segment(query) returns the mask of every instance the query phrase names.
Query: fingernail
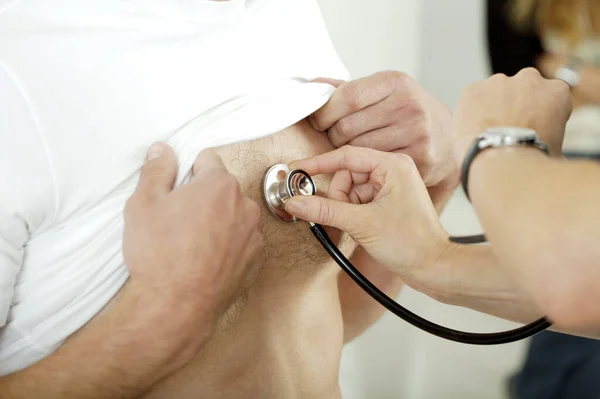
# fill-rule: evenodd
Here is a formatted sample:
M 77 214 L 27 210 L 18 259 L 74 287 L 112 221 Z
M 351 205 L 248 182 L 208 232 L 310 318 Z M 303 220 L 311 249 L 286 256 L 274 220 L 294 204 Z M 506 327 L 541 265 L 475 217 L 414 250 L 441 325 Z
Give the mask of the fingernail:
M 164 154 L 165 148 L 163 143 L 154 143 L 150 148 L 148 151 L 147 156 L 147 161 L 151 161 L 158 158 Z
M 291 214 L 296 216 L 305 214 L 304 213 L 307 208 L 305 202 L 298 198 L 294 199 L 291 199 L 286 203 L 285 208 L 287 212 Z

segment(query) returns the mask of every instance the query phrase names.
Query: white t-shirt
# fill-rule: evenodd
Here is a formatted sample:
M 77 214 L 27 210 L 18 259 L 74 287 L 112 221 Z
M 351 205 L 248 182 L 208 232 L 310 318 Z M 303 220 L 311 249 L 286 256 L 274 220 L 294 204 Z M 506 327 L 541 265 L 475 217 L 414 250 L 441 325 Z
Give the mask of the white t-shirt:
M 123 204 L 134 190 L 147 147 L 158 139 L 169 142 L 179 155 L 181 184 L 197 154 L 201 149 L 259 138 L 281 130 L 303 118 L 324 104 L 332 93 L 332 86 L 306 82 L 320 76 L 343 79 L 348 77 L 330 41 L 315 0 L 233 0 L 219 3 L 206 0 L 0 0 L 0 327 L 0 375 L 19 370 L 54 352 L 68 336 L 88 322 L 117 292 L 129 276 L 121 254 Z

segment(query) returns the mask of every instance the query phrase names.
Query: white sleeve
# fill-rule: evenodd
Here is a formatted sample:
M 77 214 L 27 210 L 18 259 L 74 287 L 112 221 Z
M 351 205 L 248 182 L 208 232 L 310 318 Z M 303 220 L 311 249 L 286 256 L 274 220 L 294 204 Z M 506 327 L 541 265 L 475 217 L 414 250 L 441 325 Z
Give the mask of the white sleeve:
M 13 140 L 20 132 L 15 131 L 23 124 L 16 122 L 15 117 L 22 118 L 14 113 L 16 106 L 21 108 L 24 101 L 20 96 L 14 81 L 0 63 L 0 328 L 6 324 L 12 300 L 17 275 L 20 269 L 23 258 L 23 250 L 27 234 L 24 220 L 19 222 L 19 216 L 15 214 L 14 204 L 18 201 L 18 188 L 13 186 L 14 180 L 13 175 L 19 173 L 15 158 Z M 25 238 L 22 237 L 25 231 Z
M 22 264 L 24 249 L 24 244 L 27 238 L 27 231 L 24 222 L 17 217 L 13 217 L 0 213 L 0 327 L 3 327 L 6 323 L 12 300 L 16 278 Z
M 49 163 L 44 151 L 44 147 L 35 117 L 16 80 L 9 72 L 0 59 L 0 328 L 7 323 L 19 272 L 23 263 L 25 247 L 31 231 L 41 224 L 47 211 L 38 205 L 42 203 L 51 208 L 54 204 L 54 198 L 42 198 L 36 190 L 47 174 Z

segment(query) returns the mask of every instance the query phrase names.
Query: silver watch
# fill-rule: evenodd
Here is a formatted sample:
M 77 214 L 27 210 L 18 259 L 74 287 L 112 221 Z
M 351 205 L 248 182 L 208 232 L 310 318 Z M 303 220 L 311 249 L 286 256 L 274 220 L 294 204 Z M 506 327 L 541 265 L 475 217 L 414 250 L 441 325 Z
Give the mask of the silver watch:
M 497 127 L 488 129 L 476 138 L 467 152 L 462 168 L 461 177 L 461 181 L 465 194 L 469 199 L 468 186 L 468 178 L 470 166 L 477 155 L 482 151 L 489 148 L 494 148 L 516 146 L 528 146 L 537 148 L 548 155 L 550 154 L 548 146 L 544 142 L 540 140 L 535 130 L 515 127 Z

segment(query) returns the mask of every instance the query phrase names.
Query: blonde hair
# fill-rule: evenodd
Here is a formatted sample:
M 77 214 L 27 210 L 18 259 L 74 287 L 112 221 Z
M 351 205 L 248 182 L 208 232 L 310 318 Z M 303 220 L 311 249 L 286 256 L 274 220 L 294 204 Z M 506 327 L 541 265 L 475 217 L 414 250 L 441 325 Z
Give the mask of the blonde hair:
M 585 36 L 593 35 L 600 36 L 600 1 L 596 0 L 513 0 L 511 12 L 513 19 L 517 26 L 524 28 L 534 28 L 537 32 L 542 33 L 552 31 L 556 32 L 567 39 L 570 43 L 577 43 Z

